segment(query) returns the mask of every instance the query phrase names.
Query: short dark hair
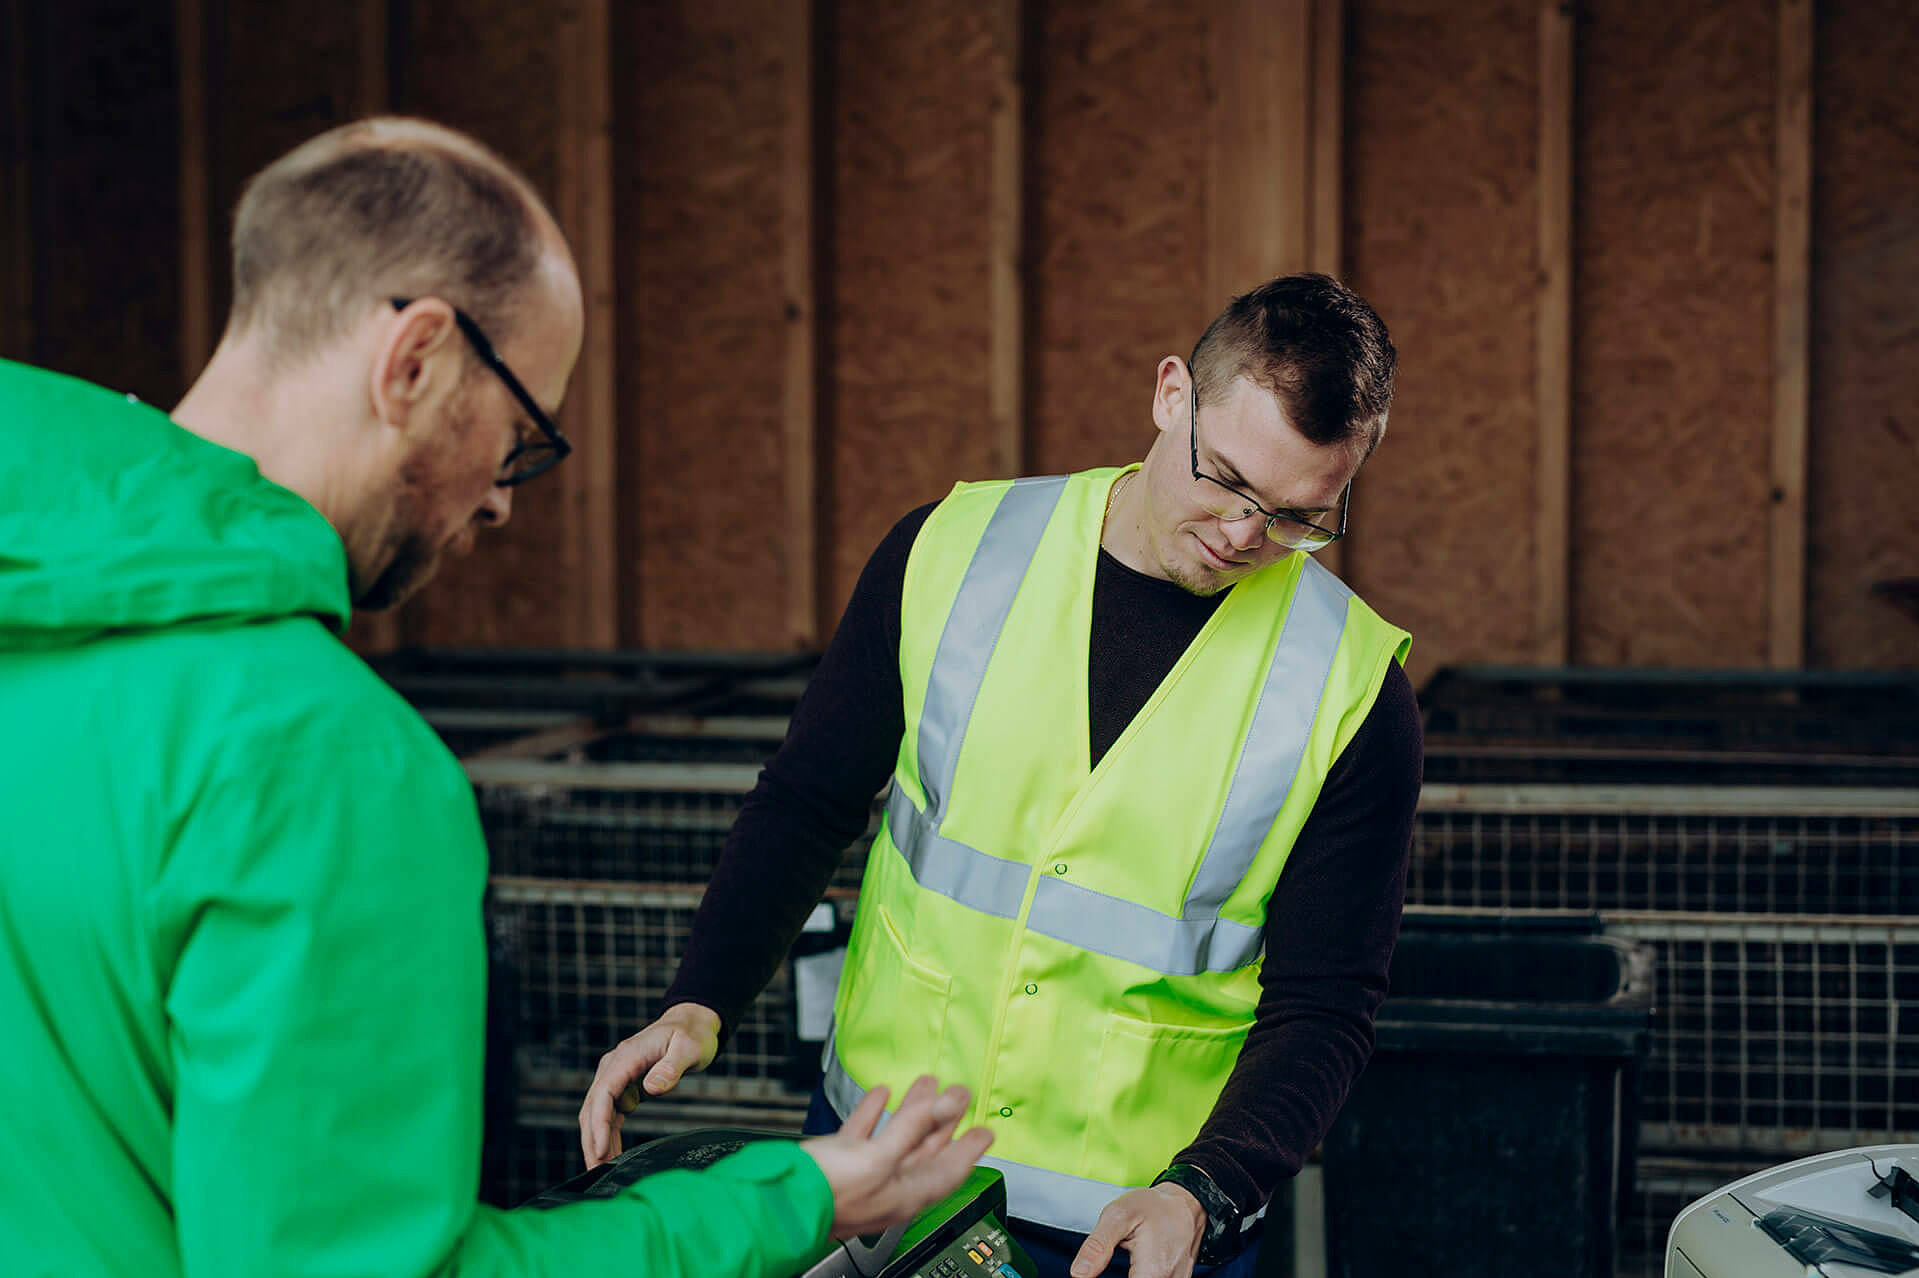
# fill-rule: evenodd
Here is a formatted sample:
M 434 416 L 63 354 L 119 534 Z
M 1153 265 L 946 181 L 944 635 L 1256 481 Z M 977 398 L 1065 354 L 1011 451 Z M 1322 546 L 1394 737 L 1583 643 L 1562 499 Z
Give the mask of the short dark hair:
M 437 296 L 463 309 L 496 338 L 509 332 L 520 288 L 536 273 L 542 250 L 539 199 L 529 184 L 495 153 L 468 136 L 426 121 L 388 117 L 364 120 L 325 132 L 282 156 L 248 181 L 235 209 L 233 230 L 233 300 L 228 326 L 236 331 L 262 326 L 274 357 L 295 360 L 348 331 L 366 308 L 393 296 Z
M 1233 300 L 1208 327 L 1195 346 L 1189 363 L 1199 404 L 1225 397 L 1235 379 L 1244 376 L 1276 397 L 1288 421 L 1314 445 L 1355 444 L 1367 456 L 1383 435 L 1393 394 L 1396 355 L 1385 326 L 1371 306 L 1340 282 L 1321 273 L 1280 276 Z

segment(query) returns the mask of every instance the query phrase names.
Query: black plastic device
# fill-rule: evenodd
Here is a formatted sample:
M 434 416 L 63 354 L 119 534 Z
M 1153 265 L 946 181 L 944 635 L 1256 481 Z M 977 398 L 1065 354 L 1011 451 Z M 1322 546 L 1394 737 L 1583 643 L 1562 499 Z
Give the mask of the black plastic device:
M 1036 1278 L 1030 1258 L 1006 1230 L 1006 1186 L 999 1171 L 978 1166 L 953 1194 L 922 1211 L 912 1221 L 881 1234 L 832 1243 L 795 1278 Z M 791 1135 L 745 1129 L 707 1128 L 659 1139 L 636 1148 L 545 1191 L 524 1203 L 523 1208 L 547 1208 L 567 1203 L 613 1197 L 642 1178 L 665 1170 L 702 1168 L 759 1140 L 791 1140 Z

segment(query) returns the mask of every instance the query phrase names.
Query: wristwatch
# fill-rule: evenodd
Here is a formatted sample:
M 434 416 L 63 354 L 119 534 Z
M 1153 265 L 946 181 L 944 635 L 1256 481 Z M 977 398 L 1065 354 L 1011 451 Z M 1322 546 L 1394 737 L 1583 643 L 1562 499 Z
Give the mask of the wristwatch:
M 1216 1265 L 1232 1258 L 1240 1251 L 1242 1214 L 1237 1206 L 1204 1171 L 1193 1165 L 1175 1163 L 1159 1174 L 1152 1184 L 1173 1183 L 1187 1190 L 1198 1201 L 1206 1215 L 1206 1223 L 1197 1258 L 1200 1265 Z

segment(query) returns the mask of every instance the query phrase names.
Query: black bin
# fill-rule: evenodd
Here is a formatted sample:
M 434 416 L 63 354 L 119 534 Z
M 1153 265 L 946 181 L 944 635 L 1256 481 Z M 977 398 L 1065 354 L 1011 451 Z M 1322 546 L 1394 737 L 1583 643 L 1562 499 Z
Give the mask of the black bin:
M 1377 1050 L 1322 1147 L 1329 1270 L 1337 1278 L 1509 1278 L 1613 1278 L 1618 1223 L 1631 1183 L 1639 1067 L 1647 1048 L 1652 1014 L 1651 948 L 1598 934 L 1597 919 L 1418 916 L 1410 910 L 1392 964 L 1390 993 L 1377 1018 Z

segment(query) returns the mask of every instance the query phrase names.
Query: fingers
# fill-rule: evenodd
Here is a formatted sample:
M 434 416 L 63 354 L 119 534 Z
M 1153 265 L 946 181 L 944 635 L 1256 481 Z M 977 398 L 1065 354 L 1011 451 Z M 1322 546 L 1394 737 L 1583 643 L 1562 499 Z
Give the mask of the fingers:
M 930 1075 L 921 1075 L 914 1080 L 902 1097 L 898 1108 L 876 1139 L 891 1158 L 904 1158 L 940 1125 L 935 1115 L 935 1103 L 939 1096 L 937 1080 Z M 956 1114 L 950 1122 L 957 1122 Z
M 631 1112 L 643 1100 L 636 1087 L 641 1073 L 656 1062 L 660 1049 L 654 1045 L 662 1036 L 648 1029 L 630 1037 L 602 1057 L 579 1113 L 582 1153 L 588 1167 L 595 1166 L 620 1152 L 619 1131 L 624 1115 Z
M 1088 1278 L 1105 1270 L 1121 1242 L 1130 1237 L 1138 1222 L 1132 1213 L 1124 1209 L 1120 1200 L 1115 1200 L 1104 1209 L 1070 1266 L 1071 1278 Z
M 702 1050 L 690 1035 L 675 1031 L 668 1038 L 661 1056 L 644 1075 L 644 1090 L 651 1095 L 662 1095 L 671 1090 L 688 1070 L 698 1068 Z
M 885 1104 L 891 1093 L 885 1086 L 876 1086 L 864 1096 L 854 1110 L 841 1125 L 841 1130 L 863 1141 L 871 1138 L 885 1111 Z

